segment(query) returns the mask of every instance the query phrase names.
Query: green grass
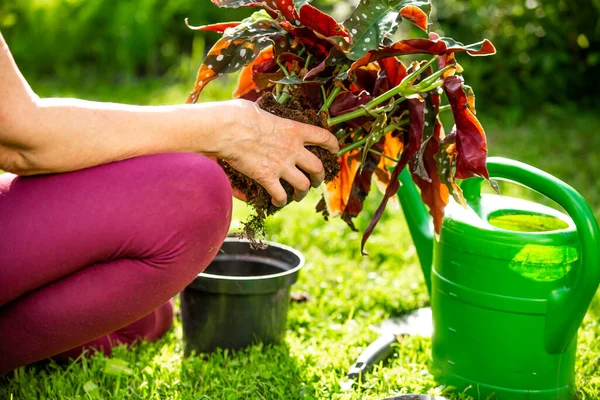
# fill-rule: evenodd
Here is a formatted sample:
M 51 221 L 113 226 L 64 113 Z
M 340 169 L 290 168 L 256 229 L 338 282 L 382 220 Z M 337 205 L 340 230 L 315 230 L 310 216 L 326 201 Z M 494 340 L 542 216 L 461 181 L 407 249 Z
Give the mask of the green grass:
M 325 222 L 312 210 L 318 198 L 314 192 L 305 201 L 291 205 L 268 222 L 269 239 L 293 246 L 305 254 L 307 262 L 294 289 L 311 293 L 310 302 L 290 305 L 286 344 L 272 347 L 255 346 L 235 353 L 225 351 L 200 357 L 183 358 L 181 320 L 176 319 L 175 328 L 156 344 L 144 344 L 129 351 L 119 347 L 111 358 L 99 356 L 66 366 L 46 365 L 19 369 L 0 383 L 0 398 L 29 399 L 121 398 L 146 399 L 377 399 L 402 393 L 448 394 L 446 389 L 436 384 L 428 369 L 429 339 L 410 337 L 403 340 L 390 360 L 378 366 L 351 390 L 343 391 L 346 371 L 360 353 L 377 335 L 368 327 L 384 319 L 429 304 L 416 255 L 401 211 L 389 209 L 368 244 L 369 257 L 361 257 L 359 249 L 361 235 L 350 231 L 341 220 Z M 592 130 L 600 125 L 600 118 L 590 112 L 572 120 L 575 111 L 546 108 L 537 116 L 518 118 L 509 112 L 494 112 L 501 117 L 485 117 L 485 110 L 479 111 L 488 132 L 491 154 L 516 158 L 544 169 L 571 183 L 586 196 L 598 216 L 600 212 L 599 184 L 596 175 L 600 170 L 600 140 Z M 70 90 L 56 84 L 45 84 L 34 88 L 43 95 L 76 95 L 94 99 L 156 104 L 181 102 L 185 98 L 186 88 L 180 84 L 164 89 L 159 81 L 145 83 L 136 88 L 89 87 Z M 585 399 L 600 398 L 600 296 L 597 296 L 580 330 L 577 367 L 577 383 L 580 396 Z M 249 211 L 238 201 L 235 206 L 233 230 Z M 209 98 L 227 98 L 228 90 L 214 85 Z M 372 213 L 380 197 L 375 196 L 368 201 L 367 211 Z M 358 222 L 359 229 L 364 229 L 369 218 L 365 214 Z M 453 398 L 466 398 L 459 394 Z

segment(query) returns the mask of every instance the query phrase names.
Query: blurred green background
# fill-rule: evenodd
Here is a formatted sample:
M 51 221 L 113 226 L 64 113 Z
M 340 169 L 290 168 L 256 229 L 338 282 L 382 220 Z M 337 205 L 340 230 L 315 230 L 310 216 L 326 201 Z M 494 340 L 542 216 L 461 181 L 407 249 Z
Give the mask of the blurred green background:
M 23 370 L 4 388 L 0 384 L 0 398 L 79 398 L 93 389 L 106 398 L 198 398 L 198 392 L 224 399 L 252 398 L 325 399 L 379 399 L 400 391 L 442 393 L 424 367 L 430 343 L 420 338 L 404 339 L 392 361 L 383 368 L 378 367 L 359 389 L 344 393 L 339 380 L 364 347 L 377 337 L 367 326 L 396 313 L 425 305 L 428 300 L 402 213 L 389 207 L 368 245 L 369 257 L 360 256 L 360 234 L 351 231 L 338 219 L 325 224 L 313 210 L 317 198 L 314 192 L 305 202 L 294 204 L 268 222 L 269 239 L 294 246 L 305 253 L 309 262 L 296 287 L 309 292 L 315 300 L 291 308 L 287 345 L 271 349 L 251 348 L 244 357 L 217 354 L 208 359 L 180 360 L 181 324 L 157 345 L 146 345 L 132 353 L 118 351 L 117 358 L 127 360 L 137 373 L 126 380 L 104 374 L 104 359 L 61 368 Z M 600 85 L 600 0 L 434 0 L 434 30 L 468 44 L 488 37 L 498 48 L 497 56 L 476 59 L 459 54 L 466 80 L 476 91 L 478 115 L 488 135 L 490 154 L 514 158 L 546 170 L 580 190 L 600 218 L 600 106 L 596 95 Z M 193 25 L 242 19 L 249 10 L 219 10 L 207 0 L 0 0 L 0 28 L 26 78 L 39 96 L 69 97 L 138 104 L 183 104 L 206 51 L 219 36 L 190 31 L 183 22 L 187 16 Z M 598 295 L 580 334 L 577 380 L 581 399 L 599 399 L 599 340 L 600 299 Z M 202 94 L 201 101 L 230 99 L 235 76 L 211 83 Z M 352 2 L 315 0 L 313 4 L 332 11 L 339 20 L 350 14 Z M 357 223 L 364 230 L 381 197 L 369 196 L 364 212 Z
M 189 17 L 190 23 L 197 25 L 229 20 L 239 20 L 249 13 L 247 9 L 218 9 L 208 0 L 125 0 L 115 1 L 93 0 L 0 0 L 0 27 L 26 76 L 31 79 L 63 79 L 79 85 L 100 80 L 116 83 L 129 82 L 149 77 L 163 77 L 167 75 L 172 79 L 191 79 L 207 43 L 216 40 L 217 36 L 200 34 L 188 30 L 183 19 Z M 594 95 L 599 86 L 600 64 L 600 0 L 502 0 L 491 2 L 484 0 L 434 0 L 434 30 L 464 42 L 478 41 L 485 37 L 491 39 L 498 48 L 498 55 L 484 60 L 461 58 L 471 85 L 476 89 L 482 104 L 511 106 L 529 111 L 549 102 L 560 104 L 573 103 L 589 107 L 594 105 Z M 339 20 L 349 15 L 351 2 L 316 0 L 315 5 L 333 11 Z

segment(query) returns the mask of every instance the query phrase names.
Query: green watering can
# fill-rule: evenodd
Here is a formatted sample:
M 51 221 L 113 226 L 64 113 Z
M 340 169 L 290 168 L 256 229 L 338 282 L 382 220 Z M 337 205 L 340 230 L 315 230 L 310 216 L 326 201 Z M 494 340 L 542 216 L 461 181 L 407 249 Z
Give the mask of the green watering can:
M 482 179 L 469 179 L 461 184 L 469 207 L 464 208 L 452 201 L 447 207 L 439 239 L 434 241 L 431 219 L 407 170 L 401 176 L 402 186 L 398 194 L 416 247 L 431 299 L 434 330 L 432 341 L 432 372 L 438 382 L 451 386 L 477 399 L 572 399 L 575 395 L 574 373 L 576 352 L 577 332 L 600 283 L 599 227 L 591 209 L 575 190 L 555 177 L 523 163 L 501 158 L 488 158 L 490 177 L 514 182 L 545 195 L 563 207 L 569 215 L 536 203 L 515 198 L 481 193 Z

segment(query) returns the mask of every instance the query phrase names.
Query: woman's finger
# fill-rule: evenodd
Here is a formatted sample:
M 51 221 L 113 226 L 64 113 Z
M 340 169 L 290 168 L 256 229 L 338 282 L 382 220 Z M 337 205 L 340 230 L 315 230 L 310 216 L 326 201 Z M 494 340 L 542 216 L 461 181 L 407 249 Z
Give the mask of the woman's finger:
M 339 146 L 338 141 L 334 135 L 330 132 L 322 128 L 317 127 L 310 125 L 305 125 L 305 127 L 302 131 L 304 132 L 304 145 L 316 145 L 324 148 L 334 154 L 336 154 L 339 150 Z
M 262 185 L 272 197 L 272 204 L 277 207 L 283 207 L 287 204 L 287 200 L 288 196 L 278 179 L 272 179 L 267 181 L 257 182 Z
M 234 188 L 232 188 L 232 192 L 233 196 L 239 200 L 246 202 L 247 202 L 247 197 L 241 190 Z
M 286 170 L 282 176 L 282 178 L 291 185 L 292 185 L 294 189 L 293 200 L 299 201 L 303 199 L 307 194 L 311 186 L 309 179 L 297 168 L 291 168 Z
M 325 172 L 322 161 L 318 157 L 308 150 L 304 149 L 296 163 L 299 168 L 310 175 L 311 185 L 315 188 L 319 187 L 323 181 L 325 177 Z

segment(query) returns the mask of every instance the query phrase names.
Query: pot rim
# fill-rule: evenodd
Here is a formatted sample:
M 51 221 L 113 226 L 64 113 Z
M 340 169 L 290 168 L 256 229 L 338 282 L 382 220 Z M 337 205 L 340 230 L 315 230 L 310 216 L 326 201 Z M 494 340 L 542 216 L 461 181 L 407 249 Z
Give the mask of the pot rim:
M 198 274 L 196 278 L 204 278 L 212 280 L 243 281 L 251 281 L 273 279 L 297 273 L 305 265 L 305 257 L 298 251 L 291 247 L 278 243 L 264 240 L 260 242 L 263 243 L 270 247 L 278 248 L 289 252 L 298 257 L 299 261 L 297 266 L 286 271 L 274 274 L 253 276 L 232 276 L 212 274 L 201 272 L 203 273 Z M 231 237 L 227 237 L 223 243 L 237 243 L 241 242 L 250 244 L 250 240 L 241 238 Z

